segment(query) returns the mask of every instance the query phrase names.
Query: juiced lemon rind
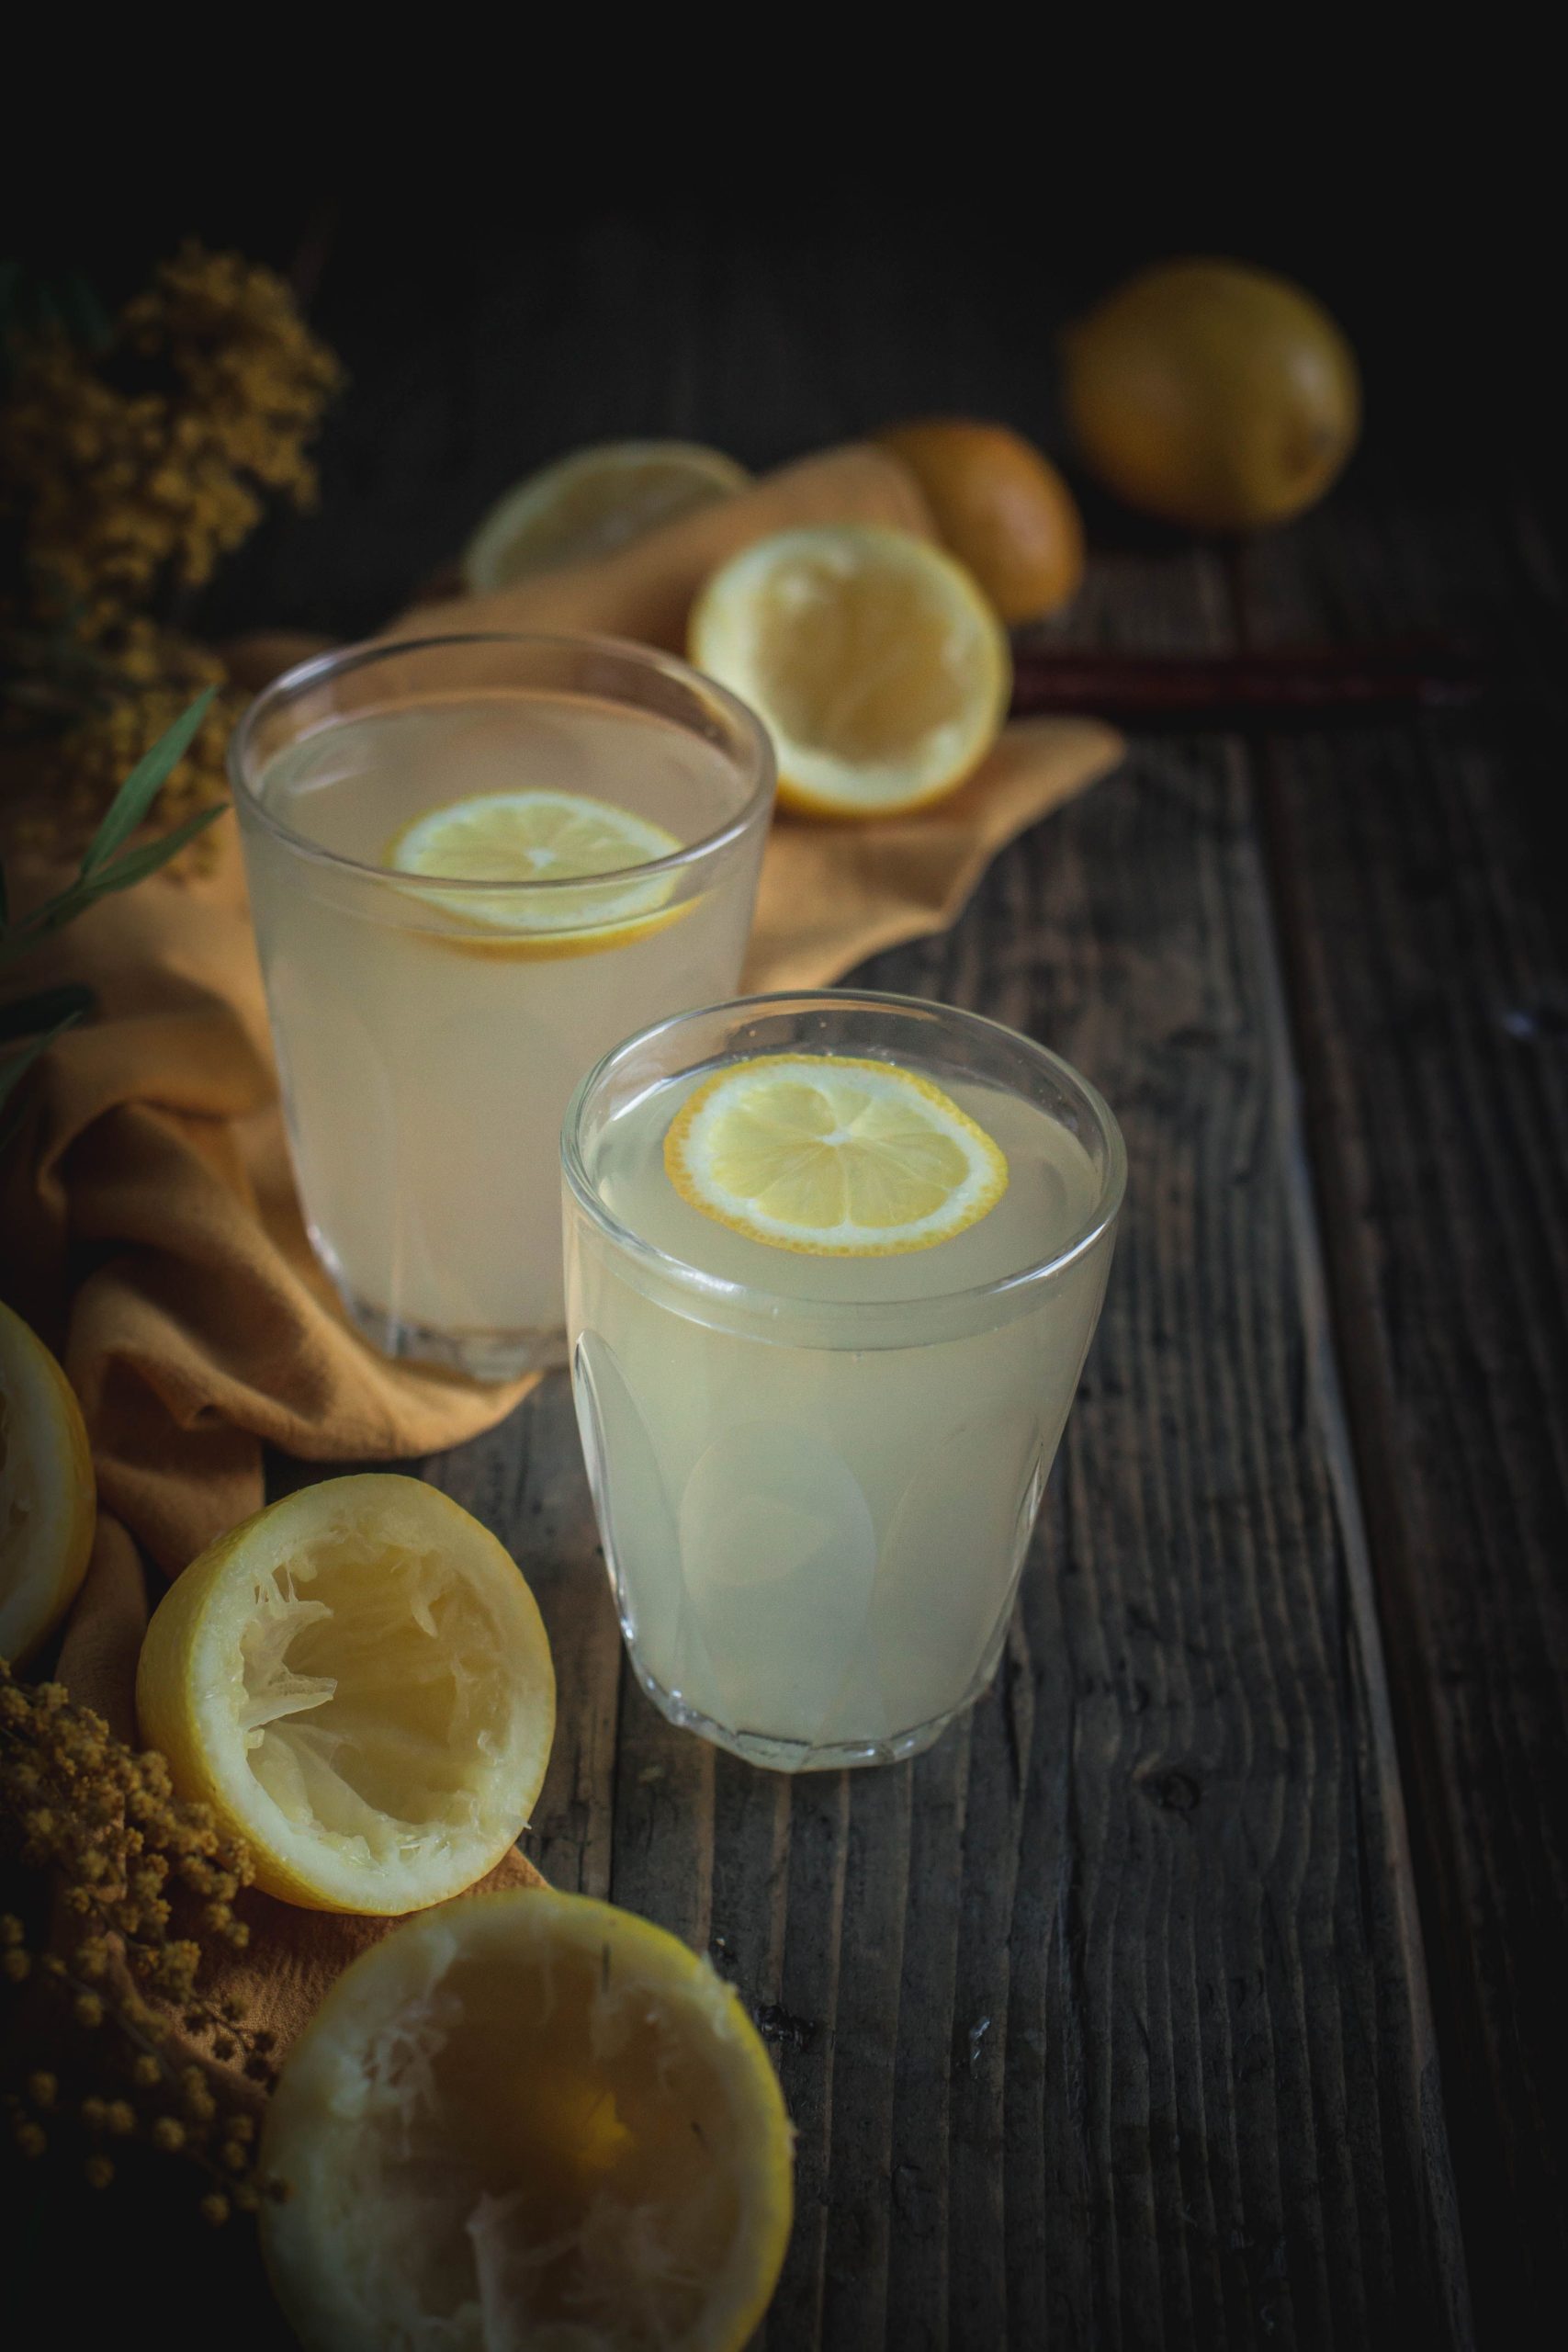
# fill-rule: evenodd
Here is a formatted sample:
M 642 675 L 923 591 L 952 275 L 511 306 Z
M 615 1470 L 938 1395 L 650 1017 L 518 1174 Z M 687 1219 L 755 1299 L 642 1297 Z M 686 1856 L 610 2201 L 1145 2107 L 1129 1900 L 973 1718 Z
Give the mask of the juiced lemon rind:
M 686 2352 L 740 2352 L 766 2307 L 784 2259 L 792 2220 L 791 2131 L 779 2086 L 760 2037 L 732 1988 L 673 1936 L 628 1912 L 591 1898 L 540 1888 L 467 1896 L 398 1928 L 342 1974 L 287 2058 L 261 2144 L 263 2249 L 274 2287 L 307 2352 L 376 2352 L 400 2327 L 446 2331 L 466 2306 L 471 2341 L 521 2341 L 531 2322 L 513 2297 L 550 2296 L 549 2265 L 570 2266 L 552 2296 L 577 2312 L 570 2341 L 681 2342 Z M 628 2103 L 621 2072 L 636 2036 L 660 2032 L 686 2093 L 655 2071 Z M 551 2204 L 545 2248 L 531 2237 Z M 682 2263 L 671 2224 L 691 2237 Z M 696 2105 L 688 2052 L 705 2090 Z
M 705 445 L 669 440 L 598 444 L 570 453 L 514 486 L 485 514 L 463 554 L 464 582 L 472 593 L 489 593 L 547 569 L 615 552 L 658 525 L 744 490 L 752 478 L 738 461 Z
M 524 1579 L 502 1545 L 447 1496 L 414 1478 L 368 1474 L 321 1482 L 278 1500 L 219 1540 L 177 1578 L 153 1614 L 140 1657 L 136 1701 L 142 1737 L 167 1756 L 177 1792 L 210 1804 L 226 1830 L 249 1842 L 263 1890 L 299 1905 L 393 1916 L 463 1893 L 491 1868 L 524 1828 L 544 1777 L 554 1725 L 554 1679 L 544 1625 Z
M 831 525 L 784 530 L 740 551 L 710 578 L 693 609 L 687 636 L 691 661 L 759 711 L 775 742 L 780 805 L 810 816 L 849 819 L 899 815 L 943 798 L 966 779 L 987 752 L 1006 715 L 1012 684 L 1008 636 L 976 582 L 953 557 L 911 534 L 874 526 Z M 886 695 L 877 725 L 867 729 L 865 711 Z M 887 735 L 894 738 L 874 752 L 861 737 Z M 812 680 L 810 665 L 825 662 L 829 674 Z M 917 689 L 929 698 L 924 714 L 916 711 Z M 889 692 L 888 666 L 897 671 L 897 691 Z M 945 690 L 929 699 L 933 681 Z M 908 712 L 908 732 L 896 731 Z
M 62 1620 L 81 1585 L 91 1552 L 96 1521 L 96 1485 L 88 1442 L 79 1404 L 58 1362 L 20 1317 L 0 1303 L 0 1656 L 20 1664 L 36 1651 Z

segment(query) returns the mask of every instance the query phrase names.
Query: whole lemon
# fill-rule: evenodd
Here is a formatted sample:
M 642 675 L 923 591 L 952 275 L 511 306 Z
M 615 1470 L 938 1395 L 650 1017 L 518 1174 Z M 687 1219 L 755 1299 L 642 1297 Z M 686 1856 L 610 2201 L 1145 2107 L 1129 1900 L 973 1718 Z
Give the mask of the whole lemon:
M 1061 475 L 1032 445 L 1002 424 L 956 418 L 923 420 L 886 428 L 874 437 L 914 471 L 944 545 L 971 572 L 1005 624 L 1016 624 L 1053 613 L 1071 600 L 1081 582 L 1084 565 L 1084 534 L 1076 502 Z
M 1341 471 L 1357 442 L 1360 412 L 1359 375 L 1350 345 L 1332 318 L 1301 287 L 1264 270 L 1224 260 L 1188 259 L 1149 268 L 1111 293 L 1065 336 L 1065 398 L 1069 422 L 1088 468 L 1128 504 L 1169 521 L 1201 529 L 1244 531 L 1292 517 L 1315 502 Z

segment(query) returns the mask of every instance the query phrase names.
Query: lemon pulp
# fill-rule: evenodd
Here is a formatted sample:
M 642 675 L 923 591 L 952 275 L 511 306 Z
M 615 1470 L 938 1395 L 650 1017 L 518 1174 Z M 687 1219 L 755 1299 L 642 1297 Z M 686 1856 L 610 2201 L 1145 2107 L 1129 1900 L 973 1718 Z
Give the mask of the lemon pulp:
M 286 2063 L 262 2146 L 262 2172 L 288 2194 L 264 2208 L 264 2246 L 278 2295 L 306 2346 L 359 2352 L 403 2339 L 475 2347 L 539 2342 L 570 2352 L 608 2345 L 737 2352 L 759 2317 L 778 2273 L 790 2222 L 789 2126 L 767 2054 L 733 1991 L 663 1929 L 604 1904 L 543 1889 L 473 1897 L 423 1916 L 372 1948 L 338 1982 Z
M 153 1616 L 140 1661 L 136 1702 L 144 1736 L 167 1755 L 180 1793 L 208 1801 L 254 1849 L 259 1885 L 288 1901 L 391 1915 L 457 1894 L 481 1877 L 523 1829 L 543 1778 L 554 1722 L 554 1681 L 543 1624 L 521 1576 L 502 1545 L 448 1498 L 413 1479 L 373 1475 L 322 1482 L 277 1502 L 215 1544 L 178 1578 Z
M 689 642 L 693 662 L 759 710 L 775 741 L 781 800 L 807 813 L 850 816 L 896 812 L 939 797 L 960 784 L 989 749 L 1006 712 L 1011 675 L 1007 635 L 976 582 L 953 558 L 909 533 L 843 524 L 789 530 L 755 544 L 728 562 L 705 587 L 692 616 Z
M 728 1066 L 689 1097 L 669 1127 L 664 1148 L 665 1171 L 683 1200 L 726 1226 L 776 1247 L 825 1255 L 874 1256 L 928 1248 L 966 1229 L 995 1206 L 1008 1186 L 1008 1161 L 995 1141 L 933 1081 L 892 1063 L 859 1057 L 778 1054 Z

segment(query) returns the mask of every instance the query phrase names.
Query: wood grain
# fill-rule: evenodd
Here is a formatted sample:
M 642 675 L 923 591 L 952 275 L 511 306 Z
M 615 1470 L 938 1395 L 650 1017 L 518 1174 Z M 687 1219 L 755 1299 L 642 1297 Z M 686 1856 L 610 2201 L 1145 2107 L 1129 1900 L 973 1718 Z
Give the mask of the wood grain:
M 665 1726 L 619 1665 L 559 1384 L 548 1384 L 509 1427 L 432 1469 L 516 1546 L 583 1681 L 564 1687 L 563 1722 L 616 1723 L 615 1763 L 571 1837 L 558 1773 L 542 1808 L 537 1851 L 609 1849 L 610 1892 L 712 1950 L 773 2036 L 798 2132 L 799 2222 L 766 2338 L 770 2346 L 1382 2344 L 1399 2324 L 1425 2345 L 1466 2341 L 1463 2282 L 1376 1625 L 1322 1301 L 1253 800 L 1240 755 L 1214 741 L 1142 751 L 1129 771 L 1007 854 L 951 938 L 879 961 L 874 980 L 976 1005 L 1053 1042 L 1105 1088 L 1127 1130 L 1134 1182 L 1104 1322 L 1050 1495 L 1002 1673 L 971 1719 L 912 1768 L 786 1783 L 731 1763 Z M 1104 591 L 1152 637 L 1207 637 L 1224 588 L 1196 566 L 1183 579 L 1124 570 Z
M 1482 2316 L 1512 2342 L 1539 2343 L 1556 2334 L 1555 2240 L 1568 2199 L 1568 2085 L 1559 2014 L 1568 1955 L 1568 1449 L 1563 1411 L 1568 1376 L 1568 972 L 1548 808 L 1560 796 L 1561 695 L 1540 656 L 1560 642 L 1562 591 L 1539 539 L 1505 509 L 1325 517 L 1293 540 L 1253 554 L 1238 574 L 1239 610 L 1254 636 L 1421 625 L 1436 614 L 1509 643 L 1525 679 L 1512 708 L 1491 722 L 1369 735 L 1327 752 L 1311 741 L 1275 744 L 1266 763 L 1269 822 L 1352 1422 L 1373 1537 L 1444 2048 L 1451 2128 Z
M 1134 1181 L 1103 1325 L 1049 1494 L 1001 1670 L 970 1720 L 910 1768 L 789 1783 L 715 1755 L 661 1724 L 624 1667 L 561 1382 L 548 1383 L 502 1431 L 427 1468 L 518 1550 L 549 1621 L 564 1691 L 558 1747 L 528 1847 L 554 1880 L 631 1902 L 709 1950 L 771 2038 L 797 2128 L 797 2228 L 764 2339 L 770 2352 L 922 2347 L 1464 2345 L 1471 2337 L 1442 2091 L 1472 1983 L 1440 1985 L 1434 2039 L 1400 1775 L 1410 1772 L 1424 1891 L 1493 1910 L 1486 1968 L 1525 1975 L 1545 1782 L 1511 1737 L 1554 1521 L 1510 1512 L 1507 1489 L 1539 1497 L 1544 1319 L 1506 1313 L 1525 1283 L 1557 1275 L 1539 1216 L 1514 1222 L 1491 1317 L 1425 1325 L 1410 1306 L 1524 1119 L 1517 1184 L 1546 1185 L 1543 1054 L 1525 1050 L 1473 1182 L 1450 1173 L 1434 1242 L 1410 1236 L 1443 1154 L 1408 1161 L 1414 1066 L 1392 1096 L 1371 1080 L 1425 1001 L 1385 942 L 1425 922 L 1453 857 L 1486 864 L 1491 808 L 1465 769 L 1403 843 L 1366 831 L 1364 806 L 1399 735 L 1296 747 L 1297 768 L 1265 767 L 1226 738 L 1144 741 L 1123 774 L 1006 853 L 950 937 L 878 961 L 874 982 L 976 1006 L 1058 1046 L 1102 1086 L 1127 1126 Z M 1039 426 L 1054 322 L 982 254 L 861 222 L 756 241 L 719 220 L 663 232 L 626 220 L 550 230 L 506 261 L 479 257 L 412 343 L 328 272 L 324 316 L 366 386 L 328 535 L 297 525 L 258 552 L 231 618 L 367 628 L 457 542 L 493 492 L 559 447 L 600 435 L 664 430 L 714 439 L 761 463 L 917 410 L 974 410 Z M 1159 653 L 1228 653 L 1289 601 L 1100 513 L 1090 579 L 1061 644 Z M 1526 1557 L 1505 1673 L 1481 1588 L 1392 1606 L 1433 1531 L 1390 1506 L 1440 1439 L 1461 1508 L 1445 1538 L 1457 1583 L 1472 1523 L 1490 1583 L 1513 1537 Z M 1296 616 L 1359 638 L 1469 619 L 1381 587 L 1347 609 L 1356 504 L 1343 497 L 1297 548 Z M 1469 1643 L 1487 1688 L 1452 1699 L 1472 1745 L 1410 1745 L 1413 1681 L 1466 1672 Z M 1461 1768 L 1504 1797 L 1513 1843 L 1472 1850 Z M 1555 1036 L 1556 1001 L 1494 944 L 1509 1008 Z M 1437 1384 L 1465 1375 L 1444 1422 L 1412 1410 L 1412 1364 Z M 1450 931 L 1439 1004 L 1457 1020 L 1472 936 Z M 1311 1154 L 1299 1113 L 1303 1022 L 1322 1016 L 1331 1041 L 1307 1068 Z M 1398 1105 L 1399 1136 L 1367 1141 L 1371 1091 Z M 1544 1668 L 1521 1724 L 1551 1733 Z M 1430 786 L 1418 764 L 1399 776 L 1401 804 Z M 1506 1430 L 1475 1402 L 1498 1379 Z M 1325 1117 L 1362 1137 L 1324 1151 Z M 1303 931 L 1334 971 L 1303 965 Z M 1480 892 L 1496 942 L 1503 901 Z M 1360 1363 L 1367 1331 L 1392 1361 Z

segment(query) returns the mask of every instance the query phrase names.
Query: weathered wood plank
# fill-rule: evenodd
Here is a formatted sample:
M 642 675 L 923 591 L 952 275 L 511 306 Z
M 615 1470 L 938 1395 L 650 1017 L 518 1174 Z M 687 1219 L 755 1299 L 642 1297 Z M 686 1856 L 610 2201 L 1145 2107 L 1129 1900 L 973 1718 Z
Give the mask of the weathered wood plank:
M 1559 649 L 1562 596 L 1534 532 L 1522 538 L 1517 515 L 1474 507 L 1345 514 L 1251 554 L 1237 576 L 1241 616 L 1256 639 L 1459 627 L 1483 638 L 1520 674 L 1510 698 L 1471 720 L 1324 744 L 1281 741 L 1268 755 L 1268 806 L 1312 1143 L 1408 1783 L 1459 2177 L 1482 2316 L 1517 2341 L 1540 2341 L 1556 2324 L 1552 2254 L 1568 2197 L 1568 2085 L 1558 2012 L 1568 1956 L 1568 978 L 1554 854 L 1562 714 L 1540 653 Z
M 536 1827 L 550 1875 L 633 1902 L 711 1948 L 772 2032 L 798 2132 L 798 2229 L 765 2337 L 773 2352 L 1038 2343 L 1172 2346 L 1462 2344 L 1468 2328 L 1370 1577 L 1322 1303 L 1251 783 L 1231 746 L 1142 749 L 1128 772 L 1006 855 L 952 937 L 878 963 L 875 981 L 976 1005 L 1058 1045 L 1101 1083 L 1128 1127 L 1134 1186 L 1102 1333 L 1050 1494 L 1001 1677 L 968 1723 L 909 1769 L 784 1785 L 670 1733 L 623 1671 L 560 1383 L 548 1384 L 507 1430 L 435 1467 L 526 1559 L 561 1662 L 563 1740 Z M 358 430 L 360 537 L 338 540 L 338 570 L 268 600 L 265 616 L 374 622 L 506 479 L 558 447 L 601 432 L 677 429 L 720 440 L 757 462 L 925 406 L 1035 415 L 1046 378 L 1050 322 L 991 300 L 980 265 L 866 231 L 756 251 L 719 223 L 672 250 L 626 220 L 539 240 L 525 266 L 475 286 L 417 350 L 400 337 Z M 1093 642 L 1178 650 L 1224 642 L 1232 614 L 1215 565 L 1158 549 L 1099 560 L 1073 626 Z

